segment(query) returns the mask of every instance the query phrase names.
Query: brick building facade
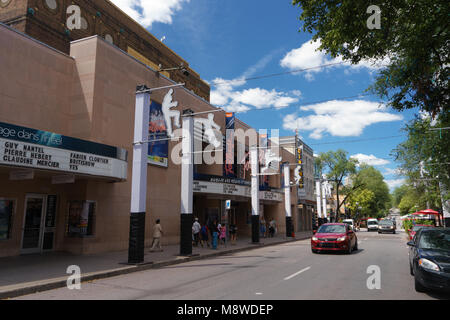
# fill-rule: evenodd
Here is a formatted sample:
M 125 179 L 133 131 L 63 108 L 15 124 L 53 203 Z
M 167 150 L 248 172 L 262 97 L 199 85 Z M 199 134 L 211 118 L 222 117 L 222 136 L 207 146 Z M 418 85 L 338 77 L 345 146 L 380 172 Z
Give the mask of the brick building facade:
M 157 70 L 160 64 L 163 69 L 183 66 L 188 73 L 177 70 L 170 71 L 164 74 L 179 83 L 186 83 L 185 87 L 209 102 L 210 94 L 210 86 L 201 79 L 199 74 L 190 68 L 188 63 L 112 3 L 106 0 L 0 0 L 0 21 L 42 42 L 67 54 L 70 52 L 70 42 L 91 36 L 98 35 L 152 68 Z M 81 28 L 70 30 L 67 25 L 67 19 L 72 15 L 67 13 L 67 8 L 71 5 L 77 5 L 81 10 Z

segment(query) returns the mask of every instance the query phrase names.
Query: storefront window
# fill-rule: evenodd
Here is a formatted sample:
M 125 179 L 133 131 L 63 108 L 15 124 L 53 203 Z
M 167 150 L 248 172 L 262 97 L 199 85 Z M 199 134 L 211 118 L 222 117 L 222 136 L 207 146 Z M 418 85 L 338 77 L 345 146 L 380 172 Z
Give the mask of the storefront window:
M 5 240 L 10 238 L 11 232 L 11 224 L 13 212 L 14 204 L 14 200 L 0 199 L 0 240 Z
M 70 201 L 69 204 L 66 232 L 67 236 L 74 237 L 79 237 L 90 236 L 94 234 L 95 212 L 95 201 Z

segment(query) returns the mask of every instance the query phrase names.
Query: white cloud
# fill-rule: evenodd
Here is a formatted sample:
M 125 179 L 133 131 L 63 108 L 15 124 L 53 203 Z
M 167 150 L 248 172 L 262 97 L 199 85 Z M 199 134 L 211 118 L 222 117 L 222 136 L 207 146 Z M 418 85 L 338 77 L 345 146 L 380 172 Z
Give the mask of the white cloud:
M 135 20 L 145 27 L 151 27 L 154 22 L 158 22 L 168 24 L 172 24 L 172 16 L 178 11 L 182 9 L 182 4 L 191 0 L 110 0 L 113 3 Z
M 402 173 L 401 169 L 397 168 L 392 169 L 390 168 L 385 168 L 384 176 L 385 175 L 394 175 L 398 176 L 403 174 Z
M 385 106 L 376 102 L 361 100 L 346 101 L 338 100 L 335 100 L 326 102 L 302 107 L 300 109 L 303 113 L 311 111 L 315 114 L 300 117 L 296 114 L 289 114 L 283 118 L 283 128 L 287 130 L 295 130 L 312 131 L 309 136 L 314 139 L 321 139 L 324 133 L 328 133 L 334 136 L 346 137 L 347 136 L 358 136 L 362 134 L 364 128 L 373 124 L 383 122 L 399 121 L 403 119 L 402 115 L 388 113 Z
M 389 161 L 387 160 L 378 158 L 372 154 L 371 155 L 367 155 L 359 153 L 360 154 L 353 155 L 349 158 L 353 158 L 358 160 L 360 164 L 364 163 L 368 165 L 375 166 L 377 166 L 389 164 Z
M 312 68 L 324 65 L 339 63 L 343 61 L 341 57 L 337 57 L 332 59 L 323 51 L 318 50 L 321 44 L 321 40 L 319 40 L 314 42 L 311 40 L 305 43 L 300 47 L 292 50 L 286 54 L 284 58 L 280 61 L 280 65 L 285 68 L 292 70 L 296 70 Z M 380 68 L 388 64 L 390 60 L 387 58 L 381 61 L 379 60 L 362 60 L 356 65 L 351 64 L 350 62 L 345 62 L 341 65 L 330 66 L 325 68 L 318 68 L 309 70 L 304 73 L 303 74 L 306 80 L 310 81 L 314 81 L 314 74 L 322 72 L 326 69 L 345 66 L 350 68 L 352 70 L 366 69 L 370 71 L 378 70 Z M 344 72 L 349 73 L 348 69 Z
M 232 80 L 225 80 L 220 78 L 216 78 L 211 82 L 213 86 L 210 96 L 211 103 L 224 109 L 229 112 L 246 112 L 253 108 L 262 109 L 271 107 L 278 108 L 283 108 L 299 101 L 302 92 L 296 89 L 289 93 L 278 91 L 274 89 L 270 90 L 264 89 L 259 87 L 241 90 L 236 90 L 240 87 L 244 86 L 246 82 L 245 78 L 250 77 L 269 63 L 273 56 L 273 52 L 260 60 L 254 65 L 250 67 L 239 77 Z
M 405 183 L 405 179 L 386 179 L 383 181 L 385 181 L 389 188 L 391 190 L 395 189 L 395 188 L 400 186 Z

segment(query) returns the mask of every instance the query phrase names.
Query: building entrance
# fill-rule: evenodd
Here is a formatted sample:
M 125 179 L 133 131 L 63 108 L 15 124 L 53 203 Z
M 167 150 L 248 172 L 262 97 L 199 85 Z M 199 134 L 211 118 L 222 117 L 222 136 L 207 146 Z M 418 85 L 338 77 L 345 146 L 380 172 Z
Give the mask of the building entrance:
M 21 254 L 40 253 L 44 251 L 53 250 L 54 241 L 55 225 L 56 196 L 43 195 L 39 194 L 27 194 L 25 200 L 25 208 L 22 241 Z

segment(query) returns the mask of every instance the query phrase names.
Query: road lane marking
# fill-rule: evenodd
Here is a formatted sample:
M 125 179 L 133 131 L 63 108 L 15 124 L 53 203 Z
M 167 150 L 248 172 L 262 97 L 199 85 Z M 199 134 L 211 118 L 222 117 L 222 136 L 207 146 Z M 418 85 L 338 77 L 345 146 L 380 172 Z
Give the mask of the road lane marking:
M 257 295 L 262 295 L 264 293 L 258 292 L 254 293 Z
M 307 267 L 289 276 L 284 278 L 284 280 L 289 280 L 298 275 L 310 269 L 312 267 Z

